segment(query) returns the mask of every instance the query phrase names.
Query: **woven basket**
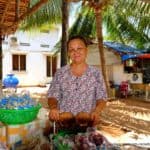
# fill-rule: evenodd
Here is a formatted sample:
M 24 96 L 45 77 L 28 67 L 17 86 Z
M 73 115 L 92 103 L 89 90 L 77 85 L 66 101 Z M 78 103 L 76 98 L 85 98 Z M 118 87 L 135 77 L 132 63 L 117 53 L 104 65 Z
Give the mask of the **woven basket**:
M 0 109 L 0 120 L 2 123 L 10 125 L 21 124 L 27 123 L 32 121 L 36 118 L 40 108 L 41 108 L 41 105 L 39 104 L 36 106 L 31 108 L 25 109 L 16 110 L 14 109 Z

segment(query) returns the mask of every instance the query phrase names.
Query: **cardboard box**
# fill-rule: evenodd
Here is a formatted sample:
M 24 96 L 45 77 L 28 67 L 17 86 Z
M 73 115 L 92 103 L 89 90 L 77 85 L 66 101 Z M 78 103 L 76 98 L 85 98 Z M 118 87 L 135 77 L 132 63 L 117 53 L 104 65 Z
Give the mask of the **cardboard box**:
M 0 122 L 0 142 L 6 144 L 6 140 L 7 142 L 6 137 L 6 126 Z
M 17 143 L 21 143 L 20 144 L 27 142 L 25 141 L 28 141 L 28 138 L 33 138 L 37 136 L 41 136 L 39 135 L 42 134 L 43 129 L 45 126 L 46 122 L 45 120 L 37 119 L 33 121 L 32 122 L 20 125 L 8 125 L 6 126 L 7 140 L 7 144 L 10 148 L 11 147 Z

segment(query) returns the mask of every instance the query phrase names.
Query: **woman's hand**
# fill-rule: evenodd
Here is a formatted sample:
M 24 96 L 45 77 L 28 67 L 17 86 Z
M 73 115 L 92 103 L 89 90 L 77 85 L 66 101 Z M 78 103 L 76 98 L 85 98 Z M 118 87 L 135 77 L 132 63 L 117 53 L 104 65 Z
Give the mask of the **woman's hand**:
M 53 109 L 51 109 L 49 113 L 49 119 L 52 121 L 59 121 L 59 116 L 60 112 L 59 109 L 55 108 Z
M 108 103 L 104 100 L 97 100 L 96 105 L 96 106 L 91 112 L 91 118 L 93 122 L 93 125 L 96 125 L 100 123 L 100 114 L 106 106 L 106 103 Z
M 96 125 L 100 123 L 100 116 L 99 112 L 93 111 L 91 113 L 91 120 L 93 121 L 93 125 Z

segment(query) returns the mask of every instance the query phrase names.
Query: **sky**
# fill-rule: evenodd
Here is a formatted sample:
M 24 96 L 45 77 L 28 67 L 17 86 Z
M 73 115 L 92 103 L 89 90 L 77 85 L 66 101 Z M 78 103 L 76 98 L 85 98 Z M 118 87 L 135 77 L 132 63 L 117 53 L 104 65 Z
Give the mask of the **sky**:
M 71 9 L 70 7 L 71 10 L 69 16 L 70 14 L 69 19 L 69 26 L 70 28 L 73 24 L 76 18 L 76 15 L 79 11 L 81 4 L 81 2 L 72 2 L 71 5 Z

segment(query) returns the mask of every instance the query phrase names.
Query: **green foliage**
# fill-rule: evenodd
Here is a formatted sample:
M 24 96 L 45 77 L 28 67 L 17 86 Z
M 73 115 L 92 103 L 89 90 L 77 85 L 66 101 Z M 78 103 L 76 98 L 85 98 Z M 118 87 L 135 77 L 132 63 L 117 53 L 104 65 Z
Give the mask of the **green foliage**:
M 93 38 L 91 37 L 95 36 L 95 32 L 93 32 L 94 27 L 95 23 L 95 17 L 92 9 L 88 8 L 89 7 L 84 7 L 81 12 L 80 12 L 78 17 L 76 21 L 70 30 L 69 36 L 70 34 L 70 36 L 77 35 L 81 35 L 87 38 Z
M 57 148 L 59 150 L 71 150 L 71 148 L 67 145 L 69 144 L 58 143 Z
M 106 30 L 106 32 L 104 36 L 104 40 L 107 40 L 119 42 L 136 46 L 136 47 L 141 49 L 145 48 L 146 49 L 150 49 L 149 45 L 150 37 L 150 26 L 149 22 L 150 10 L 150 4 L 140 0 L 113 0 L 111 5 L 108 5 L 103 11 L 103 23 L 102 21 L 103 26 Z M 47 4 L 45 5 L 33 15 L 27 18 L 22 24 L 22 29 L 26 30 L 27 29 L 34 29 L 42 27 L 43 28 L 49 28 L 53 27 L 56 23 L 61 23 L 61 9 L 62 1 L 60 0 L 49 0 Z M 78 34 L 90 39 L 96 37 L 95 15 L 92 8 L 90 8 L 87 6 L 82 6 L 82 8 L 78 14 L 75 22 L 71 28 L 69 32 L 70 36 Z M 32 0 L 31 6 L 33 6 L 37 1 L 38 0 Z
M 103 26 L 106 30 L 106 32 L 104 36 L 104 40 L 114 41 L 119 42 L 124 44 L 128 44 L 136 46 L 137 48 L 144 49 L 148 49 L 148 44 L 150 40 L 150 36 L 149 38 L 150 33 L 149 29 L 150 29 L 149 19 L 150 11 L 150 4 L 144 2 L 139 0 L 114 0 L 111 6 L 109 4 L 105 10 L 103 10 L 103 23 L 102 21 Z M 83 7 L 80 12 L 76 21 L 72 28 L 70 30 L 70 35 L 75 35 L 77 34 L 85 36 L 87 38 L 94 38 L 96 37 L 96 33 L 95 16 L 93 10 L 87 7 Z
M 105 24 L 107 31 L 107 35 L 106 40 L 110 39 L 109 40 L 121 42 L 127 44 L 135 45 L 138 48 L 143 49 L 141 48 L 146 48 L 145 46 L 148 42 L 150 39 L 150 37 L 148 37 L 149 33 L 149 28 L 150 26 L 148 22 L 149 22 L 149 19 L 148 14 L 150 14 L 150 10 L 149 9 L 150 5 L 141 1 L 137 0 L 128 0 L 124 1 L 122 0 L 118 0 L 118 1 L 114 3 L 114 5 L 108 7 L 106 11 L 104 13 L 103 19 L 103 23 Z
M 22 23 L 20 28 L 24 30 L 34 29 L 38 29 L 42 26 L 45 26 L 47 24 L 51 25 L 52 24 L 56 24 L 61 23 L 61 16 L 62 18 L 61 9 L 62 1 L 60 0 L 48 0 L 48 2 L 35 13 L 32 15 L 31 15 L 23 22 Z M 35 3 L 36 5 L 37 0 L 32 0 L 31 2 L 31 6 L 29 7 L 32 7 Z

